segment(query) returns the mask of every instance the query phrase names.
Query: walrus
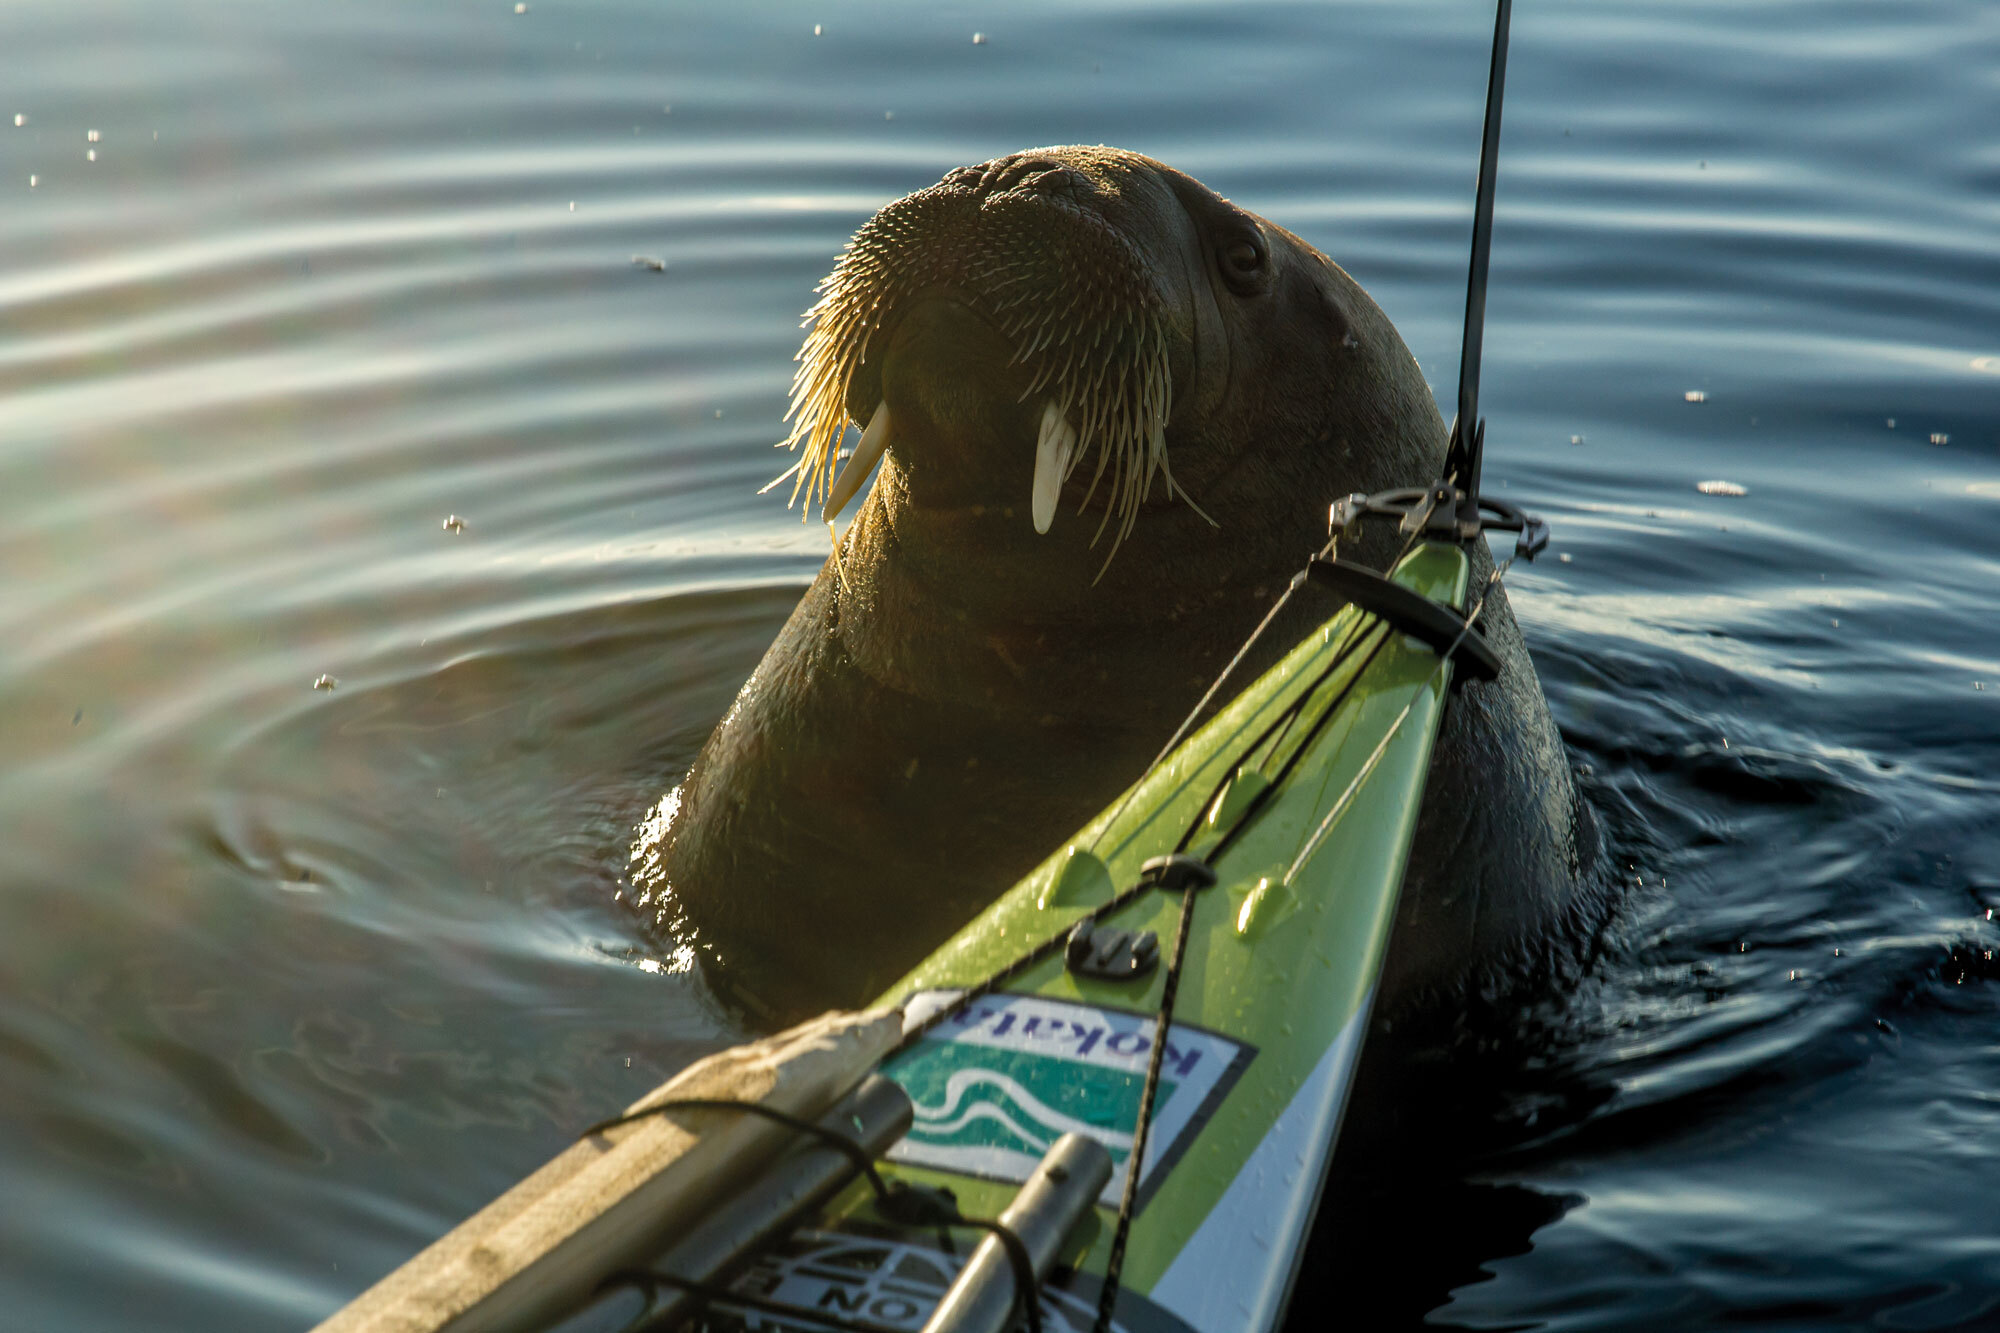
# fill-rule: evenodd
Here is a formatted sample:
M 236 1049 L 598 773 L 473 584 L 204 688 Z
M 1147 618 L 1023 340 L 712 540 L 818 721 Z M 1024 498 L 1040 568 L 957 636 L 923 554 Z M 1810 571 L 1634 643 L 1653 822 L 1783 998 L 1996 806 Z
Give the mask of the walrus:
M 880 458 L 860 512 L 693 764 L 661 842 L 648 904 L 679 928 L 724 994 L 773 1019 L 873 999 L 1135 780 L 1304 562 L 1326 542 L 1330 499 L 1431 481 L 1441 470 L 1448 434 L 1418 365 L 1389 320 L 1349 275 L 1309 244 L 1155 159 L 1108 147 L 1027 150 L 959 170 L 876 213 L 857 233 L 820 289 L 794 388 L 795 493 L 837 512 Z M 1555 956 L 1590 909 L 1594 834 L 1504 591 L 1493 592 L 1481 620 L 1505 670 L 1455 693 L 1436 750 L 1378 1000 L 1377 1021 Z M 1241 682 L 1338 606 L 1318 593 L 1294 597 Z M 1393 532 L 1342 543 L 1342 554 L 1383 568 L 1395 557 Z M 851 421 L 863 434 L 844 471 L 835 451 Z M 1483 544 L 1474 544 L 1475 587 L 1493 567 Z

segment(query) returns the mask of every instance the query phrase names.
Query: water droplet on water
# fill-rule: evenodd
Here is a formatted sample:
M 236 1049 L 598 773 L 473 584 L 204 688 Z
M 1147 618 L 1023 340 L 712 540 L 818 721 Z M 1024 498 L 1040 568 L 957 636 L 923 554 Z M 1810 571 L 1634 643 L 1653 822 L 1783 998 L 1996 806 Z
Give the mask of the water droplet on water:
M 91 129 L 87 131 L 86 137 L 88 142 L 93 143 L 100 142 L 102 137 L 100 131 L 96 129 Z
M 1684 401 L 1697 404 L 1706 402 L 1708 396 L 1704 390 L 1689 390 L 1684 393 Z
M 27 124 L 28 118 L 25 113 L 16 113 L 13 117 L 13 123 L 16 128 L 23 127 Z
M 29 185 L 31 189 L 38 187 L 38 175 L 32 174 L 29 177 Z
M 94 148 L 86 151 L 86 160 L 94 163 L 97 159 L 97 152 Z
M 987 43 L 987 36 L 982 32 L 975 32 L 972 36 L 972 41 L 974 45 L 983 45 Z
M 1573 556 L 1569 553 L 1559 553 L 1558 559 L 1560 563 L 1567 564 L 1572 563 Z
M 1702 494 L 1721 496 L 1740 497 L 1748 494 L 1747 488 L 1739 484 L 1723 480 L 1705 480 L 1697 483 L 1695 488 Z
M 330 691 L 336 688 L 338 684 L 337 679 L 329 674 L 321 674 L 312 683 L 312 689 Z
M 1572 434 L 1570 437 L 1570 444 L 1574 446 L 1582 446 L 1585 442 L 1585 436 L 1582 434 Z

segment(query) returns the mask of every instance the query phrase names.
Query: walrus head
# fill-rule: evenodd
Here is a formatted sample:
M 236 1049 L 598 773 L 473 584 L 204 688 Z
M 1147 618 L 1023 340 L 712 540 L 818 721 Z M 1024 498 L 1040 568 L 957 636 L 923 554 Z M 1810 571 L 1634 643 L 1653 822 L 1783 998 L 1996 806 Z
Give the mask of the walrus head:
M 1380 461 L 1441 443 L 1400 439 L 1411 419 L 1436 419 L 1420 375 L 1390 323 L 1351 279 L 1311 246 L 1161 162 L 1104 146 L 1035 149 L 949 172 L 938 184 L 886 206 L 859 230 L 820 289 L 794 383 L 792 446 L 804 445 L 793 489 L 835 516 L 885 453 L 903 535 L 926 518 L 951 522 L 948 540 L 984 548 L 1055 528 L 1059 509 L 1098 510 L 1095 521 L 1064 526 L 1101 554 L 1070 565 L 1102 575 L 1147 511 L 1184 510 L 1159 536 L 1184 547 L 1190 520 L 1241 542 L 1248 528 L 1294 532 L 1286 559 L 1296 561 L 1334 496 L 1425 476 L 1384 476 Z M 843 469 L 836 452 L 849 421 L 865 429 Z

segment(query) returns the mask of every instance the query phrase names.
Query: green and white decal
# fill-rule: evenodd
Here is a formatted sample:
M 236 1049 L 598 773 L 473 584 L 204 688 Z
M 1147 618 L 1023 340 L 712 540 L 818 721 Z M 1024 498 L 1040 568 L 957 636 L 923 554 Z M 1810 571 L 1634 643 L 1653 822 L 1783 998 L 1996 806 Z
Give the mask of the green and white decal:
M 1099 1199 L 1107 1208 L 1117 1205 L 1129 1160 L 1140 1086 L 1153 1043 L 1153 1016 L 1028 995 L 998 994 L 980 998 L 948 1019 L 884 1069 L 912 1098 L 916 1117 L 912 1129 L 888 1154 L 889 1160 L 1018 1185 L 1025 1181 L 1058 1136 L 1074 1130 L 1096 1138 L 1111 1151 L 1115 1173 Z M 1169 1033 L 1141 1188 L 1141 1200 L 1226 1093 L 1255 1050 L 1243 1042 L 1176 1022 Z M 960 993 L 944 990 L 916 995 L 905 1011 L 913 1024 L 928 1018 Z
M 1057 936 L 1139 879 L 1144 861 L 1179 850 L 1205 859 L 1219 879 L 1196 900 L 1122 1279 L 1132 1310 L 1155 1310 L 1203 1333 L 1271 1327 L 1281 1315 L 1345 1103 L 1388 937 L 1452 667 L 1432 647 L 1352 605 L 1330 618 L 1157 765 L 1138 784 L 885 996 L 906 1006 L 911 1028 L 1039 943 Z M 1090 1133 L 1111 1150 L 1120 1172 L 1063 1260 L 1072 1281 L 1102 1274 L 1166 969 L 1124 982 L 1069 972 L 1058 950 L 930 1030 L 884 1070 L 905 1085 L 917 1107 L 916 1129 L 891 1154 L 887 1169 L 915 1182 L 951 1187 L 967 1215 L 998 1215 L 1045 1146 L 1067 1129 Z M 1391 580 L 1440 604 L 1463 608 L 1470 565 L 1460 547 L 1424 542 L 1396 565 Z M 1102 922 L 1171 940 L 1181 904 L 1178 894 L 1146 891 Z M 847 1232 L 878 1230 L 863 1189 L 838 1199 L 822 1225 Z

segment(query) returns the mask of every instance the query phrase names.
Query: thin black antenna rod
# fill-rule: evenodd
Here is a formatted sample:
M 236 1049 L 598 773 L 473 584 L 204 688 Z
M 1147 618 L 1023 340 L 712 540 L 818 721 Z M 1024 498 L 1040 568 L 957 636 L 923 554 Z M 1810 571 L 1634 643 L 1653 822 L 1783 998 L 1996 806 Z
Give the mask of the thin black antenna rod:
M 1446 472 L 1457 471 L 1456 484 L 1466 493 L 1466 504 L 1477 507 L 1483 429 L 1477 413 L 1498 153 L 1511 6 L 1511 0 L 1498 0 L 1478 175 L 1456 413 Z

